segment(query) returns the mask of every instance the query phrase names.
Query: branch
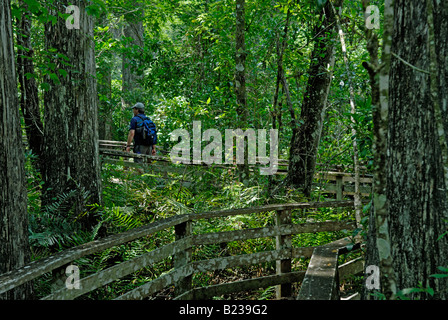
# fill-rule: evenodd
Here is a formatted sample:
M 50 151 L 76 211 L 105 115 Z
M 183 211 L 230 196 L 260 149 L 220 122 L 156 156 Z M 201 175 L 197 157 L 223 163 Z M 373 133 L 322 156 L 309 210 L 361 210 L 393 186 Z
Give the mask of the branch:
M 369 75 L 374 76 L 376 75 L 378 71 L 377 68 L 374 67 L 371 63 L 364 61 L 362 64 L 363 67 L 368 71 Z
M 432 74 L 430 72 L 419 68 L 413 65 L 406 61 L 396 54 L 392 52 L 391 51 L 391 55 L 392 55 L 398 59 L 400 61 L 406 65 L 417 71 L 430 75 Z

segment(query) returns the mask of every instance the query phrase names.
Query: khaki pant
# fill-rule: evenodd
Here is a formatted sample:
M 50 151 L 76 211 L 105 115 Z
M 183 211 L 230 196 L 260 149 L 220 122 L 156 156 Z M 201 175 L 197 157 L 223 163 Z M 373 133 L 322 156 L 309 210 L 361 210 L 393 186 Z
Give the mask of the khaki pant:
M 139 154 L 147 155 L 151 155 L 152 153 L 153 146 L 135 145 L 134 148 L 134 153 Z M 137 163 L 143 163 L 143 159 L 138 158 L 134 158 L 134 162 Z

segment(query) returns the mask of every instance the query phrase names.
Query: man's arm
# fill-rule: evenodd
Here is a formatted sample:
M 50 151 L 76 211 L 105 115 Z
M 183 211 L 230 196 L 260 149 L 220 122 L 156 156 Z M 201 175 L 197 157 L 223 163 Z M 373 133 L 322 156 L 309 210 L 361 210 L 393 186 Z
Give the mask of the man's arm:
M 129 130 L 128 138 L 127 141 L 126 152 L 130 152 L 130 145 L 131 145 L 134 138 L 135 132 L 135 131 L 136 130 L 133 129 Z
M 156 145 L 153 145 L 152 148 L 152 155 L 156 155 Z

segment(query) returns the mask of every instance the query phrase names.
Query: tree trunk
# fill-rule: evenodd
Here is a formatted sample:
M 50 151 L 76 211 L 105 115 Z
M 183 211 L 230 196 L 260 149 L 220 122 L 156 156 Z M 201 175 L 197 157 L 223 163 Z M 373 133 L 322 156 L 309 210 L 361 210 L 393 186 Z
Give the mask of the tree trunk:
M 360 190 L 360 175 L 359 156 L 356 135 L 357 137 L 357 131 L 355 125 L 356 124 L 353 116 L 351 116 L 352 128 L 352 137 L 354 169 L 355 179 L 354 201 L 355 215 L 356 220 L 358 229 L 361 225 L 362 206 Z M 334 7 L 333 6 L 333 10 L 337 21 L 338 31 L 340 39 L 342 52 L 346 69 L 350 95 L 349 99 L 350 105 L 350 111 L 352 115 L 356 114 L 355 96 L 352 78 L 350 74 L 350 66 L 345 42 L 345 38 L 341 23 L 339 18 Z
M 276 40 L 277 64 L 277 71 L 276 86 L 274 94 L 272 115 L 273 119 L 273 129 L 278 129 L 281 133 L 282 121 L 282 104 L 279 100 L 278 102 L 280 85 L 282 84 L 282 93 L 286 95 L 291 118 L 291 127 L 294 128 L 296 124 L 296 119 L 295 114 L 291 100 L 289 91 L 289 87 L 287 81 L 283 65 L 284 55 L 287 46 L 289 23 L 290 25 L 291 12 L 288 8 L 285 25 L 283 31 L 283 37 L 281 38 L 278 32 Z
M 448 3 L 436 1 L 430 2 L 419 0 L 395 0 L 394 32 L 391 51 L 395 54 L 391 62 L 390 79 L 388 140 L 387 191 L 390 236 L 393 265 L 396 275 L 398 289 L 418 287 L 420 281 L 424 287 L 432 287 L 435 292 L 434 298 L 444 300 L 448 299 L 448 288 L 443 278 L 439 280 L 428 276 L 440 272 L 436 267 L 448 265 L 448 236 L 438 239 L 447 229 L 447 182 L 444 178 L 444 165 L 439 135 L 440 129 L 437 125 L 436 104 L 443 107 L 443 125 L 445 133 L 448 125 L 446 119 L 448 94 L 446 90 L 448 46 L 446 39 L 448 35 Z M 432 27 L 428 28 L 428 17 L 427 4 L 434 18 L 434 27 L 435 43 L 429 42 L 428 33 Z M 431 46 L 436 46 L 434 51 L 438 68 L 431 67 Z M 415 294 L 422 299 L 431 298 L 425 294 Z M 435 99 L 431 94 L 431 87 L 437 91 Z M 435 88 L 430 83 L 435 80 Z
M 373 202 L 375 222 L 376 251 L 378 254 L 378 258 L 380 270 L 381 288 L 387 299 L 394 299 L 397 291 L 396 276 L 393 266 L 393 260 L 390 236 L 389 222 L 390 218 L 389 211 L 389 200 L 387 169 L 388 156 L 388 143 L 387 145 L 389 119 L 390 93 L 393 89 L 390 85 L 391 46 L 393 39 L 394 9 L 394 0 L 385 0 L 383 44 L 382 63 L 379 73 L 379 106 L 374 108 L 373 115 L 374 139 L 373 147 L 374 151 L 374 173 Z
M 374 141 L 373 152 L 375 155 L 375 174 L 374 189 L 373 193 L 377 196 L 383 194 L 383 199 L 385 195 L 385 185 L 376 182 L 380 180 L 384 181 L 384 165 L 381 166 L 381 153 L 378 152 L 378 138 L 384 139 L 384 137 L 379 135 L 379 128 L 383 132 L 387 131 L 386 123 L 381 123 L 381 114 L 379 109 L 380 105 L 380 94 L 378 78 L 379 66 L 379 61 L 378 56 L 379 46 L 378 37 L 374 31 L 365 27 L 364 31 L 367 39 L 367 50 L 369 53 L 369 62 L 362 62 L 369 74 L 371 93 L 371 101 L 374 125 Z M 377 238 L 376 235 L 375 210 L 372 204 L 369 215 L 369 223 L 367 237 L 365 264 L 366 268 L 370 266 L 380 266 L 378 251 L 376 242 Z M 362 299 L 366 300 L 375 299 L 370 295 L 373 293 L 370 288 L 365 287 L 362 293 Z M 369 0 L 362 0 L 363 11 L 365 12 L 370 4 Z M 366 278 L 371 275 L 366 270 L 365 274 Z M 386 148 L 382 152 L 386 155 Z M 380 163 L 377 163 L 379 159 Z
M 1 137 L 0 142 L 0 179 L 1 183 L 0 190 L 0 274 L 19 268 L 29 262 L 30 256 L 28 242 L 28 230 L 27 197 L 25 181 L 24 155 L 18 105 L 16 76 L 13 46 L 13 37 L 11 24 L 10 5 L 9 0 L 0 0 L 0 32 L 2 40 L 0 44 L 0 133 Z M 32 292 L 32 284 L 25 284 L 0 296 L 0 299 L 29 299 Z
M 302 189 L 305 195 L 310 195 L 314 174 L 316 164 L 317 152 L 321 136 L 324 117 L 333 72 L 334 60 L 335 34 L 336 18 L 330 3 L 328 0 L 320 12 L 319 19 L 322 23 L 315 28 L 315 34 L 316 38 L 313 52 L 311 58 L 311 64 L 308 72 L 309 76 L 299 121 L 300 125 L 298 128 L 293 128 L 293 134 L 291 142 L 288 173 L 287 180 L 289 184 Z M 334 6 L 341 5 L 339 3 Z
M 27 74 L 35 75 L 33 60 L 33 50 L 31 45 L 30 34 L 31 23 L 30 12 L 24 11 L 21 18 L 18 22 L 19 30 L 17 34 L 17 44 L 23 48 L 19 47 L 17 60 L 18 64 L 17 68 L 21 94 L 20 101 L 20 105 L 24 118 L 25 128 L 30 149 L 41 161 L 41 157 L 43 142 L 43 127 L 40 115 L 38 93 L 38 88 L 34 77 L 27 77 Z M 22 6 L 27 7 L 25 3 L 21 2 Z M 39 168 L 41 167 L 39 160 L 37 163 Z
M 117 56 L 114 52 L 111 51 L 106 53 L 106 58 L 99 62 L 97 58 L 98 70 L 97 68 L 98 80 L 98 93 L 101 98 L 99 102 L 99 114 L 98 118 L 99 122 L 99 140 L 113 140 L 112 133 L 112 129 L 113 121 L 112 116 L 113 106 L 111 102 L 112 100 L 112 74 Z M 114 28 L 114 21 L 106 21 L 107 17 L 101 21 L 97 21 L 98 26 L 99 25 L 109 24 L 108 37 L 114 39 L 118 38 L 119 29 Z
M 245 30 L 246 26 L 245 19 L 245 0 L 236 0 L 236 34 L 235 41 L 236 45 L 235 62 L 235 86 L 237 109 L 239 128 L 243 128 L 247 126 L 248 114 L 247 103 L 246 80 L 246 59 L 247 55 L 245 41 Z M 239 169 L 239 175 L 241 182 L 248 178 L 249 174 L 248 157 L 247 143 L 245 143 L 244 152 L 244 164 L 238 165 Z
M 138 59 L 139 55 L 135 50 L 143 50 L 144 42 L 143 11 L 143 9 L 134 14 L 130 14 L 124 17 L 127 23 L 124 29 L 124 36 L 128 38 L 134 39 L 127 44 L 127 52 L 129 53 L 123 55 L 122 66 L 122 89 L 124 96 L 124 101 L 126 106 L 130 106 L 133 105 L 141 100 L 141 86 L 140 82 L 142 78 L 138 73 L 139 63 Z M 135 2 L 135 7 L 141 7 L 142 3 Z
M 87 204 L 101 203 L 101 183 L 98 138 L 98 121 L 97 117 L 98 107 L 96 72 L 93 37 L 93 17 L 85 12 L 86 2 L 82 0 L 72 1 L 57 1 L 57 10 L 65 13 L 65 7 L 72 3 L 80 8 L 80 29 L 67 29 L 64 19 L 59 19 L 55 25 L 49 24 L 45 25 L 46 48 L 54 48 L 69 58 L 72 66 L 69 70 L 58 60 L 53 61 L 57 68 L 66 69 L 68 76 L 60 77 L 59 81 L 47 80 L 51 85 L 51 89 L 45 92 L 44 98 L 45 108 L 44 145 L 43 155 L 44 161 L 42 176 L 45 183 L 43 198 L 45 204 L 51 203 L 54 197 L 73 190 L 77 190 L 72 209 L 76 217 L 88 211 Z M 89 215 L 82 220 L 85 229 L 89 227 L 96 221 L 93 216 Z
M 109 66 L 102 70 L 102 75 L 101 79 L 98 79 L 98 91 L 104 95 L 107 100 L 100 101 L 99 110 L 99 140 L 113 140 L 112 135 L 112 121 L 111 116 L 112 112 L 110 104 L 112 97 L 112 68 L 113 67 Z

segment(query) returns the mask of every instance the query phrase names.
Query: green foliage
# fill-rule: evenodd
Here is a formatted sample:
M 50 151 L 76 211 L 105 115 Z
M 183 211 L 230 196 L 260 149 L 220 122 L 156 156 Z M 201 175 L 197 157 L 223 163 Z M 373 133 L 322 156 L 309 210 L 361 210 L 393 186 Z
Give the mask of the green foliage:
M 52 204 L 46 207 L 42 213 L 37 215 L 31 215 L 29 221 L 30 235 L 29 237 L 31 245 L 39 245 L 45 247 L 52 247 L 57 244 L 61 246 L 65 245 L 69 241 L 73 239 L 71 237 L 79 227 L 71 221 L 65 217 L 63 213 L 74 196 L 77 192 L 70 192 L 59 195 L 57 200 Z
M 434 291 L 433 289 L 428 287 L 426 288 L 422 287 L 424 286 L 420 282 L 417 288 L 406 288 L 397 292 L 397 299 L 400 300 L 420 300 L 417 298 L 412 299 L 411 297 L 407 296 L 409 295 L 418 294 L 426 294 L 430 296 L 434 296 Z
M 133 2 L 122 0 L 114 1 L 96 0 L 88 2 L 87 13 L 96 17 L 93 38 L 96 56 L 100 128 L 110 127 L 109 139 L 125 141 L 132 112 L 124 109 L 123 100 L 143 102 L 159 131 L 159 149 L 168 150 L 175 144 L 170 139 L 170 132 L 182 128 L 190 131 L 194 120 L 202 121 L 203 128 L 234 129 L 240 124 L 236 110 L 235 87 L 235 40 L 234 1 L 168 0 L 141 0 L 141 11 Z M 91 241 L 99 236 L 123 232 L 173 215 L 254 206 L 270 203 L 304 201 L 303 195 L 293 190 L 286 190 L 284 194 L 270 195 L 273 179 L 255 175 L 246 186 L 237 182 L 235 169 L 221 170 L 212 168 L 197 177 L 190 172 L 169 175 L 170 180 L 163 180 L 156 174 L 138 174 L 119 165 L 104 165 L 102 173 L 104 207 L 96 207 L 99 220 L 93 231 L 82 231 L 76 218 L 64 213 L 70 211 L 70 202 L 79 191 L 71 191 L 58 195 L 51 204 L 43 209 L 40 202 L 42 183 L 39 173 L 32 164 L 33 155 L 28 154 L 27 169 L 30 224 L 30 241 L 35 259 L 61 249 Z M 288 10 L 291 16 L 283 63 L 295 114 L 299 116 L 305 92 L 317 20 L 316 10 L 326 4 L 325 0 L 290 1 L 246 0 L 246 69 L 248 117 L 244 127 L 269 130 L 273 125 L 273 96 L 275 92 L 278 60 L 277 44 L 281 42 Z M 365 41 L 360 35 L 363 15 L 359 2 L 346 2 L 341 14 L 347 19 L 343 24 L 351 63 L 348 73 L 341 59 L 337 58 L 318 156 L 319 170 L 334 164 L 344 165 L 348 172 L 353 166 L 352 140 L 358 141 L 361 160 L 368 165 L 372 158 L 372 126 L 370 92 L 367 73 L 358 61 L 366 60 Z M 59 81 L 75 72 L 69 58 L 45 44 L 44 25 L 67 17 L 66 13 L 52 14 L 54 1 L 25 0 L 32 19 L 31 36 L 35 72 L 25 75 L 37 80 L 40 102 L 46 89 L 51 91 L 51 83 Z M 76 261 L 85 276 L 158 247 L 174 239 L 172 229 L 146 239 L 117 247 Z M 194 233 L 201 233 L 270 226 L 274 225 L 273 212 L 248 216 L 243 215 L 196 223 Z M 168 260 L 144 269 L 91 294 L 87 298 L 110 298 L 155 277 L 172 268 L 172 260 Z M 242 242 L 196 247 L 193 254 L 196 259 L 269 250 L 275 247 L 273 240 L 257 239 Z M 292 135 L 291 116 L 283 84 L 279 91 L 279 151 L 282 158 L 287 159 Z M 293 220 L 297 222 L 352 219 L 348 213 L 340 210 L 319 209 L 311 212 L 294 211 Z M 301 235 L 292 237 L 295 246 L 319 245 L 350 235 L 343 232 Z M 131 71 L 139 77 L 140 90 L 122 91 L 122 56 L 129 58 Z M 128 45 L 134 40 L 123 36 L 123 27 L 138 20 L 142 20 L 145 30 L 142 47 Z M 350 115 L 348 79 L 354 84 L 357 113 Z M 240 274 L 256 274 L 260 269 L 273 271 L 272 264 L 237 270 Z M 12 13 L 18 23 L 25 9 L 13 3 Z M 261 299 L 273 297 L 272 287 L 256 293 Z M 208 283 L 213 275 L 196 275 L 196 283 Z M 306 261 L 300 260 L 293 267 L 300 269 L 306 266 Z M 358 131 L 355 137 L 352 133 L 352 126 Z M 188 187 L 181 185 L 186 181 L 192 183 Z
M 439 270 L 446 273 L 441 274 L 436 274 L 430 275 L 430 277 L 437 278 L 437 279 L 444 278 L 448 278 L 448 268 L 444 267 L 438 267 Z

